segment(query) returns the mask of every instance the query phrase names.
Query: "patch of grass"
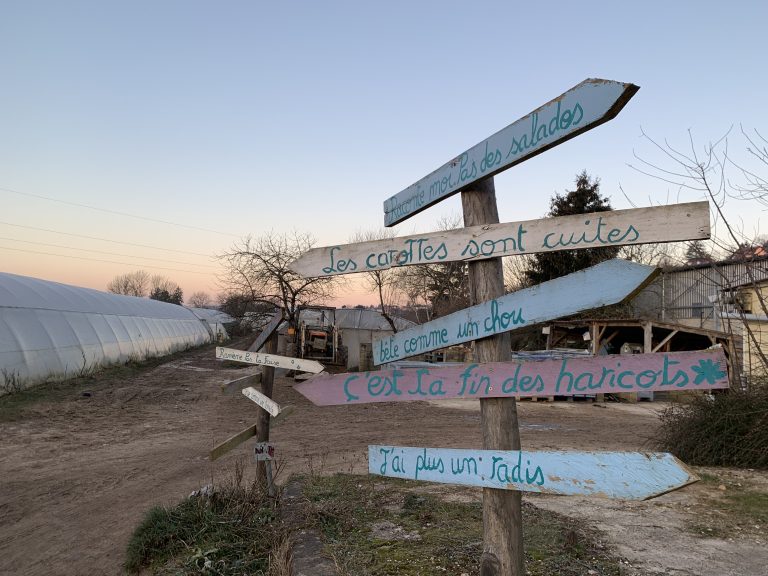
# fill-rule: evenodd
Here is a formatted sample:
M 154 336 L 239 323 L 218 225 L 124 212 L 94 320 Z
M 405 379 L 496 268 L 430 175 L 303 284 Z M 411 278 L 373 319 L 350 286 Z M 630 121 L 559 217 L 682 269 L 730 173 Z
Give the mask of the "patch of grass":
M 704 481 L 712 486 L 717 485 L 717 489 L 704 499 L 704 511 L 696 516 L 695 520 L 689 524 L 689 530 L 695 534 L 706 537 L 729 538 L 748 536 L 764 536 L 768 530 L 768 492 L 754 490 L 754 486 L 744 485 L 740 482 L 729 481 L 714 474 L 705 473 L 700 475 L 709 477 Z
M 80 368 L 78 376 L 62 380 L 52 380 L 26 388 L 21 385 L 15 375 L 0 374 L 0 387 L 4 393 L 0 395 L 0 422 L 10 422 L 19 420 L 28 415 L 29 409 L 40 403 L 61 401 L 78 394 L 84 389 L 91 390 L 100 386 L 108 386 L 115 382 L 123 382 L 189 353 L 188 349 L 168 355 L 148 358 L 142 361 L 130 360 L 125 363 L 102 367 Z M 216 345 L 212 344 L 197 348 L 203 350 L 207 348 L 214 349 Z
M 166 575 L 190 575 L 208 574 L 222 576 L 270 574 L 270 557 L 276 558 L 273 548 L 279 552 L 284 535 L 280 523 L 275 521 L 276 514 L 275 501 L 267 497 L 257 485 L 243 485 L 241 472 L 231 484 L 217 488 L 211 493 L 192 496 L 171 507 L 155 507 L 148 511 L 143 520 L 133 533 L 127 549 L 125 569 L 134 574 L 147 568 L 152 574 Z
M 351 576 L 466 574 L 477 575 L 482 548 L 482 507 L 480 502 L 448 502 L 429 491 L 434 485 L 388 478 L 339 474 L 327 477 L 312 476 L 303 479 L 305 495 L 310 502 L 311 514 L 322 534 L 327 547 L 343 574 Z M 561 515 L 542 510 L 525 501 L 523 505 L 526 573 L 531 576 L 572 576 L 586 574 L 590 569 L 605 576 L 618 576 L 626 573 L 620 561 L 606 550 L 598 534 Z

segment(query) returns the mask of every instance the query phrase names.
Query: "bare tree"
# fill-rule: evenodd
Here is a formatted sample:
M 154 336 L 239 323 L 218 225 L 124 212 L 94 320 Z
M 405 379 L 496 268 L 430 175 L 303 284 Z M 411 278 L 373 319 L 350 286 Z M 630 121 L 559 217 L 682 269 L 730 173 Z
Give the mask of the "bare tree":
M 532 257 L 528 254 L 502 257 L 505 290 L 508 294 L 530 286 L 531 284 L 530 280 L 526 274 L 526 270 L 530 268 Z
M 433 316 L 442 316 L 469 306 L 469 288 L 467 263 L 462 261 L 431 264 L 421 264 L 413 266 L 404 267 L 398 281 L 407 295 L 411 305 L 421 305 L 429 307 Z M 442 231 L 452 230 L 461 226 L 462 220 L 461 215 L 443 216 L 437 223 L 436 228 Z
M 256 238 L 249 236 L 237 242 L 226 252 L 219 256 L 226 272 L 219 278 L 226 292 L 248 297 L 252 303 L 264 303 L 283 308 L 287 320 L 291 326 L 297 327 L 297 307 L 313 304 L 320 304 L 332 297 L 341 280 L 336 277 L 305 278 L 289 269 L 289 264 L 298 258 L 312 247 L 315 241 L 310 234 L 294 232 L 283 234 L 270 233 Z
M 190 297 L 187 302 L 190 307 L 197 308 L 209 308 L 212 304 L 212 299 L 206 292 L 202 291 L 198 291 L 193 293 Z
M 666 142 L 662 145 L 643 132 L 644 138 L 662 154 L 669 168 L 646 160 L 636 154 L 639 166 L 629 165 L 637 171 L 689 191 L 698 192 L 710 201 L 715 227 L 712 242 L 716 248 L 745 263 L 747 286 L 752 292 L 764 316 L 768 318 L 768 302 L 758 282 L 765 279 L 751 264 L 754 251 L 742 247 L 752 247 L 756 242 L 726 217 L 724 207 L 727 201 L 746 200 L 768 205 L 768 181 L 754 169 L 748 168 L 731 157 L 729 150 L 729 131 L 724 137 L 699 149 L 695 144 L 692 132 L 688 133 L 689 147 L 684 152 Z M 747 151 L 760 168 L 768 168 L 768 141 L 757 130 L 751 136 L 742 127 L 741 131 L 747 142 Z M 737 310 L 745 333 L 758 357 L 764 370 L 768 370 L 768 358 L 762 348 L 760 335 L 755 333 L 742 310 Z M 714 263 L 712 268 L 721 275 L 724 289 L 732 291 L 736 288 Z M 727 174 L 732 169 L 742 180 L 732 180 Z
M 385 269 L 369 270 L 362 275 L 364 284 L 367 289 L 377 295 L 380 310 L 382 315 L 395 333 L 398 331 L 392 315 L 392 309 L 400 304 L 404 300 L 400 279 L 403 274 L 400 268 L 395 267 Z M 395 237 L 395 231 L 389 228 L 356 232 L 350 239 L 350 243 L 359 243 L 380 240 L 391 239 Z
M 164 276 L 157 274 L 150 276 L 150 282 L 151 292 L 168 291 L 166 292 L 172 293 L 180 288 L 178 284 Z
M 107 290 L 112 293 L 139 297 L 143 297 L 148 295 L 148 289 L 150 282 L 150 277 L 149 273 L 143 270 L 137 270 L 137 271 L 119 275 L 112 279 L 107 286 Z

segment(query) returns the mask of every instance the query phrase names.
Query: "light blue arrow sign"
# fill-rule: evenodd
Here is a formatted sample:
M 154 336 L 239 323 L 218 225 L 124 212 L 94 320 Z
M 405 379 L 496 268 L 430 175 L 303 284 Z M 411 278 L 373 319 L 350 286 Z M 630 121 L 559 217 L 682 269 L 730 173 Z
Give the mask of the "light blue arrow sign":
M 369 445 L 369 473 L 396 478 L 491 488 L 564 495 L 586 495 L 619 499 L 644 500 L 673 491 L 700 479 L 669 453 L 614 452 L 506 451 L 403 447 L 395 446 Z
M 659 273 L 655 267 L 614 259 L 597 265 L 454 313 L 400 332 L 386 338 L 374 339 L 373 346 L 374 364 L 378 365 L 454 345 L 548 321 L 584 311 L 618 303 L 631 296 L 650 282 Z
M 385 226 L 393 226 L 437 202 L 464 189 L 474 182 L 496 174 L 597 126 L 615 117 L 639 89 L 636 85 L 601 79 L 588 79 L 469 149 L 420 180 L 384 202 Z

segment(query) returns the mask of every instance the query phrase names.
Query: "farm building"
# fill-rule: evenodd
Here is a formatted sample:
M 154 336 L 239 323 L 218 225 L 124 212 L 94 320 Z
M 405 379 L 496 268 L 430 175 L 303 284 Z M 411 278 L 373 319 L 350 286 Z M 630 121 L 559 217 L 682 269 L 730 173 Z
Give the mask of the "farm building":
M 393 333 L 391 326 L 380 312 L 370 309 L 348 308 L 336 310 L 336 327 L 340 331 L 343 343 L 347 348 L 347 369 L 355 369 L 361 367 L 361 344 L 370 345 L 373 341 L 374 337 L 379 338 L 389 335 Z M 415 323 L 395 316 L 393 320 L 399 331 L 415 325 Z M 363 350 L 370 350 L 370 347 L 363 346 Z M 362 364 L 366 364 L 364 358 Z
M 766 374 L 766 354 L 768 354 L 768 317 L 765 313 L 764 305 L 768 300 L 768 280 L 763 279 L 758 281 L 747 280 L 728 289 L 723 291 L 720 300 L 730 305 L 723 314 L 722 320 L 727 329 L 736 335 L 740 336 L 743 343 L 742 362 L 742 372 L 756 378 L 765 378 Z
M 163 355 L 216 340 L 219 334 L 225 335 L 222 318 L 192 311 L 181 306 L 138 297 L 124 296 L 27 277 L 0 272 L 0 393 L 54 379 L 62 379 L 86 372 L 100 366 Z
M 362 308 L 337 308 L 322 306 L 301 307 L 298 314 L 299 329 L 295 339 L 299 357 L 313 358 L 322 362 L 344 364 L 347 369 L 370 369 L 371 347 L 374 338 L 379 338 L 393 333 L 392 328 L 382 314 L 374 309 Z M 278 329 L 281 334 L 278 349 L 290 356 L 295 354 L 288 343 L 289 328 L 286 322 Z M 403 330 L 416 324 L 399 317 L 393 317 L 397 330 Z

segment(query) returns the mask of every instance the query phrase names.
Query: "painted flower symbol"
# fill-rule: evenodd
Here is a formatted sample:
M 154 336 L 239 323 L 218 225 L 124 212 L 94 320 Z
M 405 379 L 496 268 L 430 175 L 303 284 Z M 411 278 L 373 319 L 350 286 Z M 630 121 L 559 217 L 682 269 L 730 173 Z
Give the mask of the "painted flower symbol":
M 699 360 L 699 366 L 692 366 L 691 368 L 697 375 L 694 380 L 694 384 L 698 385 L 699 384 L 706 380 L 707 384 L 714 385 L 719 380 L 727 376 L 726 372 L 722 371 L 719 364 L 710 359 Z

